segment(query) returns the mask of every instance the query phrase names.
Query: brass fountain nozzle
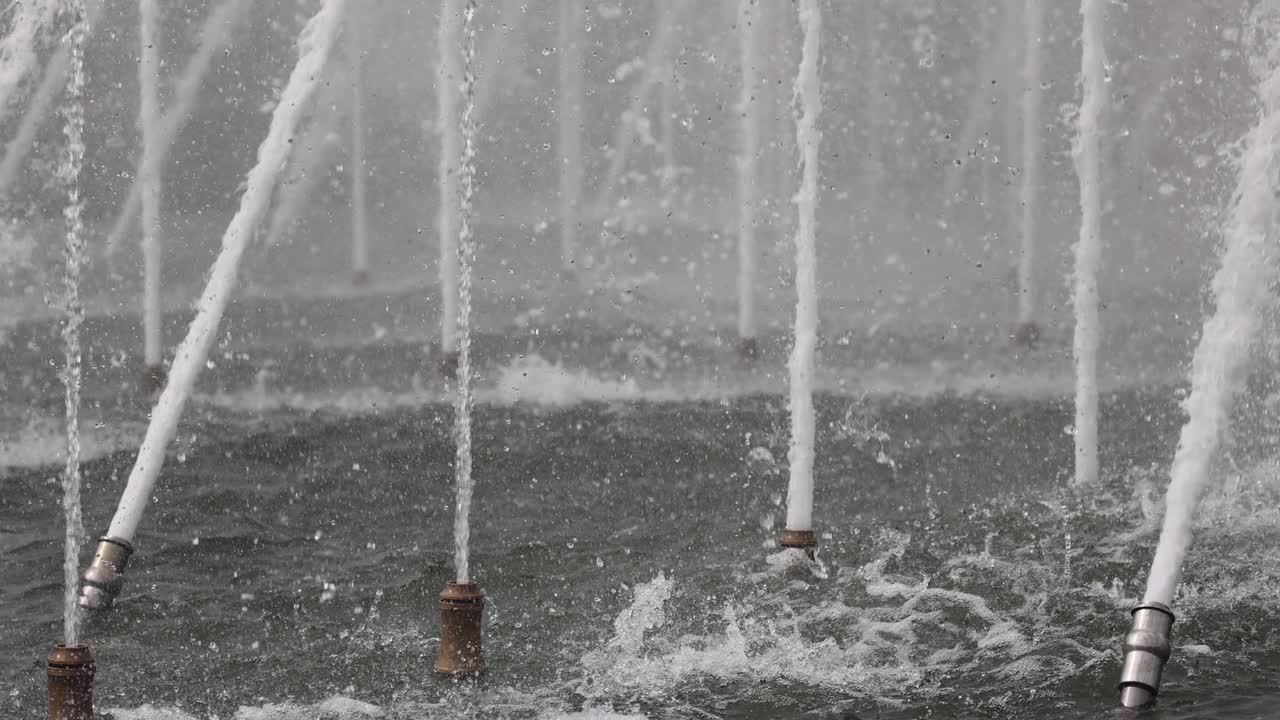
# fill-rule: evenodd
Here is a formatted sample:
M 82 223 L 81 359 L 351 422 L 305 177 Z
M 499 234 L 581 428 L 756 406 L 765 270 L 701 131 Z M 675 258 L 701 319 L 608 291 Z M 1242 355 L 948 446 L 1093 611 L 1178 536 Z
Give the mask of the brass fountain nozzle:
M 128 541 L 111 537 L 101 537 L 93 559 L 83 576 L 78 601 L 79 607 L 88 610 L 102 610 L 110 608 L 124 585 L 124 572 L 129 559 L 133 553 L 133 547 Z
M 780 539 L 779 544 L 781 547 L 802 549 L 812 554 L 813 549 L 817 547 L 817 543 L 816 536 L 813 530 L 794 530 L 789 528 L 784 530 Z
M 95 671 L 95 662 L 87 646 L 66 646 L 58 643 L 50 652 L 47 659 L 48 708 L 48 720 L 94 720 L 92 693 L 92 687 Z
M 439 596 L 439 606 L 441 621 L 441 639 L 435 670 L 439 673 L 457 676 L 475 675 L 484 672 L 485 666 L 482 649 L 482 622 L 484 606 L 484 595 L 477 584 L 449 582 Z
M 1144 602 L 1132 610 L 1133 624 L 1124 641 L 1124 657 L 1119 688 L 1121 692 L 1121 704 L 1128 708 L 1138 708 L 1154 703 L 1159 690 L 1163 668 L 1171 654 L 1170 633 L 1175 617 L 1169 606 L 1156 602 Z

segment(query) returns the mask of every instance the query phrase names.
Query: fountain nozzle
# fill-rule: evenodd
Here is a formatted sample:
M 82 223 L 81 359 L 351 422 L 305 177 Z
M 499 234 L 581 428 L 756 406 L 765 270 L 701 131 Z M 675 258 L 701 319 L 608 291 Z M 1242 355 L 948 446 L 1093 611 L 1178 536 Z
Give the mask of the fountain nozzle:
M 95 663 L 88 647 L 58 644 L 50 652 L 47 659 L 48 720 L 94 720 L 92 687 L 95 671 Z
M 79 607 L 88 610 L 109 610 L 124 584 L 124 572 L 129 559 L 133 553 L 133 547 L 128 541 L 111 537 L 101 537 L 93 559 L 83 576 L 78 601 Z
M 148 397 L 152 397 L 159 393 L 163 390 L 167 380 L 167 374 L 163 366 L 149 364 L 144 366 L 141 386 L 143 394 Z
M 745 336 L 738 339 L 736 348 L 739 359 L 748 362 L 758 359 L 760 353 L 758 341 L 755 337 Z
M 1132 610 L 1133 624 L 1124 641 L 1124 657 L 1119 688 L 1121 692 L 1121 704 L 1128 708 L 1139 708 L 1153 703 L 1159 691 L 1162 672 L 1171 652 L 1170 633 L 1175 617 L 1169 606 L 1156 602 L 1144 602 Z
M 441 376 L 449 381 L 457 378 L 460 356 L 458 351 L 454 350 L 452 351 L 443 351 L 440 357 L 438 365 L 438 370 Z
M 439 606 L 441 621 L 441 638 L 435 669 L 438 673 L 459 676 L 476 675 L 484 672 L 485 666 L 482 649 L 482 623 L 484 604 L 484 596 L 477 584 L 449 582 L 439 596 Z
M 811 561 L 816 558 L 817 537 L 813 530 L 797 530 L 786 528 L 783 532 L 778 544 L 784 548 L 792 548 L 802 550 Z

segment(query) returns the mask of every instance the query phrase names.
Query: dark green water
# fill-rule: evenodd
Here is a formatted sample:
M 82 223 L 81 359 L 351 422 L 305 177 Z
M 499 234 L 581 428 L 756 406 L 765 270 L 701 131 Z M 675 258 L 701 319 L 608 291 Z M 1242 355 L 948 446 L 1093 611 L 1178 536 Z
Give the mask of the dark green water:
M 1168 463 L 1182 418 L 1177 388 L 1158 381 L 1122 383 L 1103 396 L 1104 488 L 1070 491 L 1071 419 L 1058 349 L 1010 361 L 1003 345 L 978 355 L 978 340 L 930 335 L 881 336 L 878 343 L 826 344 L 819 419 L 817 520 L 827 578 L 775 567 L 786 475 L 787 416 L 780 375 L 786 336 L 773 336 L 761 370 L 739 367 L 718 341 L 588 326 L 526 334 L 481 333 L 482 383 L 475 432 L 477 486 L 472 530 L 474 575 L 488 595 L 485 634 L 490 673 L 476 684 L 455 684 L 432 674 L 438 635 L 435 596 L 449 577 L 452 558 L 451 412 L 421 344 L 243 335 L 220 348 L 183 425 L 143 526 L 120 605 L 87 621 L 85 633 L 98 659 L 97 705 L 120 719 L 278 720 L 298 718 L 1089 718 L 1126 716 L 1115 708 L 1120 643 L 1151 559 Z M 1266 408 L 1254 401 L 1221 467 L 1221 490 L 1208 497 L 1179 603 L 1174 653 L 1157 717 L 1272 717 L 1280 655 L 1280 494 Z M 60 631 L 62 534 L 56 436 L 20 408 L 57 415 L 56 369 L 40 359 L 55 349 L 53 328 L 29 324 L 8 335 L 7 465 L 0 476 L 0 717 L 38 717 L 44 702 L 42 658 Z M 132 369 L 101 352 L 90 362 L 85 517 L 90 534 L 105 529 L 128 472 L 145 410 L 131 398 Z M 99 319 L 89 327 L 90 338 L 127 337 L 126 320 Z M 940 379 L 1006 377 L 991 388 Z M 535 334 L 543 361 L 521 360 Z

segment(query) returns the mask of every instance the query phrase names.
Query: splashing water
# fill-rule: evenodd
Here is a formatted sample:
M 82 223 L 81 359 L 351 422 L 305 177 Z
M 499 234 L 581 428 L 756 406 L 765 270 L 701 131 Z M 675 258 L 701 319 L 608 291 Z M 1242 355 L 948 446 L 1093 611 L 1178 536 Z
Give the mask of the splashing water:
M 62 332 L 65 345 L 65 365 L 62 377 L 65 389 L 66 437 L 67 447 L 63 482 L 65 525 L 64 581 L 64 642 L 69 648 L 79 644 L 79 613 L 77 602 L 79 553 L 83 538 L 80 496 L 81 477 L 80 468 L 79 410 L 82 366 L 80 333 L 85 313 L 80 298 L 80 278 L 86 255 L 79 183 L 85 152 L 83 137 L 85 119 L 83 92 L 85 82 L 84 49 L 87 34 L 85 0 L 72 0 L 66 8 L 71 22 L 66 41 L 70 50 L 70 72 L 66 89 L 66 101 L 62 109 L 65 120 L 64 132 L 67 140 L 67 156 L 60 170 L 67 188 L 68 204 L 64 211 L 66 225 L 65 252 L 64 299 L 66 319 Z
M 1249 132 L 1230 218 L 1225 231 L 1225 247 L 1220 267 L 1211 284 L 1216 308 L 1206 323 L 1193 358 L 1190 393 L 1183 404 L 1189 419 L 1183 426 L 1171 471 L 1164 522 L 1145 593 L 1145 601 L 1171 605 L 1192 537 L 1192 523 L 1198 501 L 1208 482 L 1211 463 L 1226 428 L 1230 407 L 1260 322 L 1260 311 L 1265 305 L 1276 256 L 1271 235 L 1275 223 L 1277 155 L 1280 150 L 1280 41 L 1280 2 L 1265 2 L 1252 20 L 1256 30 L 1255 37 L 1269 38 L 1271 43 L 1263 52 L 1255 73 L 1259 79 L 1258 94 L 1265 112 L 1259 124 Z
M 790 477 L 786 526 L 793 530 L 811 530 L 812 522 L 816 423 L 813 396 L 817 334 L 816 241 L 816 211 L 818 199 L 818 154 L 821 135 L 817 125 L 821 102 L 818 68 L 820 48 L 821 16 L 816 0 L 801 0 L 798 6 L 799 22 L 804 31 L 803 52 L 795 89 L 799 110 L 796 121 L 797 142 L 802 154 L 802 184 L 794 200 L 798 206 L 799 226 L 796 236 L 796 280 L 797 300 L 793 347 L 790 362 L 790 410 L 791 416 Z
M 1074 306 L 1076 318 L 1073 346 L 1076 374 L 1075 429 L 1075 482 L 1079 485 L 1095 483 L 1098 478 L 1098 394 L 1097 361 L 1099 341 L 1099 296 L 1097 275 L 1101 252 L 1101 210 L 1099 152 L 1099 126 L 1106 102 L 1105 65 L 1102 42 L 1104 7 L 1100 0 L 1084 0 L 1081 11 L 1084 18 L 1082 41 L 1082 74 L 1083 96 L 1077 123 L 1078 132 L 1074 152 L 1080 187 L 1081 219 L 1080 235 L 1075 251 L 1075 285 Z
M 468 0 L 464 13 L 462 36 L 464 46 L 463 95 L 464 107 L 461 120 L 463 151 L 459 170 L 461 189 L 459 216 L 459 239 L 458 252 L 460 267 L 458 310 L 459 353 L 457 391 L 455 397 L 455 430 L 457 441 L 455 464 L 456 497 L 455 528 L 455 565 L 459 584 L 469 582 L 469 514 L 474 484 L 472 475 L 471 426 L 472 387 L 470 349 L 471 301 L 472 272 L 476 251 L 476 244 L 471 223 L 475 178 L 475 53 L 476 39 L 475 16 L 477 9 L 476 0 Z
M 332 48 L 346 0 L 326 0 L 308 22 L 298 41 L 298 59 L 272 116 L 267 136 L 259 148 L 257 162 L 248 175 L 245 194 L 223 237 L 221 250 L 215 261 L 188 333 L 176 351 L 169 381 L 157 402 L 119 507 L 110 526 L 109 535 L 126 540 L 133 539 L 152 488 L 163 464 L 166 447 L 174 436 L 185 405 L 191 394 L 235 285 L 240 261 L 276 185 L 277 179 L 288 157 L 299 120 Z

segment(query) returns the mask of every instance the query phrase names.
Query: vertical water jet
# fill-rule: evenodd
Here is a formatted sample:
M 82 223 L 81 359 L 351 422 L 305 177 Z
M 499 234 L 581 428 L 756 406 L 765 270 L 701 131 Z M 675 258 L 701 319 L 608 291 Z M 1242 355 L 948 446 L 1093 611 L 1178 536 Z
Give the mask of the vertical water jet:
M 186 65 L 174 86 L 171 105 L 160 119 L 157 133 L 155 162 L 163 164 L 183 128 L 189 120 L 203 82 L 215 57 L 228 45 L 233 30 L 249 8 L 251 0 L 227 0 L 208 15 L 201 29 L 198 47 Z M 138 216 L 142 198 L 141 175 L 137 175 L 107 237 L 106 248 L 108 255 L 117 251 L 124 236 Z
M 176 350 L 169 381 L 160 394 L 123 494 L 106 536 L 109 544 L 120 544 L 122 548 L 132 543 L 164 461 L 166 448 L 173 438 L 186 403 L 192 393 L 236 283 L 240 262 L 270 199 L 280 173 L 289 156 L 298 124 L 330 53 L 345 6 L 345 0 L 326 0 L 302 31 L 298 43 L 298 59 L 274 109 L 266 137 L 259 147 L 257 161 L 249 173 L 238 209 L 224 233 L 221 249 L 212 267 L 187 334 Z M 82 602 L 98 608 L 109 607 L 110 601 L 86 572 Z M 96 560 L 90 570 L 101 569 Z M 123 566 L 112 569 L 118 575 Z
M 567 278 L 574 275 L 578 240 L 581 224 L 582 188 L 583 176 L 582 121 L 584 72 L 583 55 L 583 31 L 585 24 L 585 3 L 580 0 L 560 0 L 557 50 L 559 82 L 557 94 L 558 108 L 558 128 L 561 274 Z
M 467 0 L 460 35 L 452 39 L 462 45 L 464 58 L 462 92 L 464 105 L 460 123 L 462 152 L 459 164 L 460 195 L 458 199 L 459 234 L 458 243 L 460 272 L 458 325 L 460 338 L 454 407 L 456 452 L 455 457 L 455 581 L 447 583 L 439 598 L 442 630 L 441 643 L 435 668 L 440 673 L 455 675 L 472 675 L 485 670 L 482 648 L 483 595 L 478 585 L 472 581 L 469 560 L 469 516 L 473 490 L 471 417 L 472 403 L 472 375 L 470 347 L 472 274 L 476 250 L 476 243 L 471 222 L 475 187 L 475 31 L 476 0 Z
M 760 103 L 757 99 L 762 25 L 757 0 L 739 0 L 738 31 L 741 47 L 741 85 L 739 103 L 741 149 L 737 170 L 738 220 L 738 340 L 737 348 L 739 356 L 746 360 L 756 359 L 759 351 L 756 335 L 755 302 L 756 264 L 757 161 L 760 150 Z
M 156 0 L 139 0 L 140 40 L 139 84 L 140 91 L 139 122 L 142 149 L 138 170 L 141 204 L 142 253 L 144 262 L 143 324 L 144 328 L 143 391 L 147 396 L 158 392 L 164 381 L 162 362 L 162 345 L 161 274 L 162 252 L 159 236 L 161 189 L 160 140 L 159 67 L 158 31 L 159 27 L 158 6 Z
M 797 142 L 801 155 L 802 181 L 795 199 L 798 209 L 798 228 L 795 236 L 797 301 L 794 331 L 794 343 L 789 363 L 791 432 L 789 453 L 790 471 L 786 525 L 780 544 L 785 547 L 812 548 L 817 545 L 812 523 L 816 421 L 813 396 L 818 317 L 816 275 L 816 210 L 818 202 L 818 160 L 821 135 L 816 123 L 821 110 L 819 74 L 821 19 L 818 0 L 799 0 L 797 7 L 799 23 L 803 33 L 802 56 L 795 86 L 797 106 L 796 129 Z
M 355 10 L 355 6 L 349 6 L 347 22 L 347 54 L 351 77 L 351 156 L 352 258 L 353 285 L 362 286 L 368 283 L 368 226 L 366 188 L 365 129 L 363 75 L 366 30 L 364 17 Z
M 80 614 L 76 599 L 78 557 L 82 538 L 79 414 L 82 359 L 79 331 L 85 315 L 80 297 L 80 280 L 85 258 L 85 249 L 80 180 L 85 151 L 83 136 L 85 121 L 83 93 L 85 83 L 84 50 L 88 29 L 84 0 L 70 0 L 67 9 L 71 25 L 64 44 L 68 49 L 68 71 L 63 112 L 65 120 L 64 132 L 67 140 L 66 158 L 60 169 L 67 189 L 64 297 L 66 319 L 63 329 L 65 348 L 64 382 L 66 423 L 66 462 L 63 477 L 63 501 L 65 521 L 64 564 L 64 639 L 49 652 L 46 664 L 49 720 L 93 720 L 92 686 L 95 667 L 89 648 L 80 643 Z
M 1078 486 L 1093 484 L 1098 480 L 1098 355 L 1100 336 L 1098 272 L 1101 255 L 1100 127 L 1107 103 L 1105 56 L 1103 33 L 1105 10 L 1102 0 L 1082 0 L 1082 98 L 1077 119 L 1077 136 L 1073 152 L 1080 188 L 1081 224 L 1075 252 L 1074 307 L 1076 318 L 1073 341 L 1075 369 L 1074 480 Z
M 462 82 L 458 42 L 462 29 L 464 0 L 442 0 L 437 39 L 439 53 L 436 89 L 437 113 L 437 130 L 440 136 L 440 153 L 437 171 L 439 198 L 438 223 L 439 257 L 439 280 L 441 295 L 441 352 L 438 368 L 443 378 L 457 377 L 459 361 L 458 332 L 458 213 L 459 181 L 457 164 L 462 154 L 458 105 L 459 86 Z
M 1044 23 L 1044 0 L 1026 0 L 1025 11 L 1026 41 L 1023 74 L 1023 162 L 1020 200 L 1021 208 L 1021 238 L 1017 270 L 1018 290 L 1018 322 L 1014 337 L 1016 344 L 1031 347 L 1037 343 L 1041 333 L 1037 318 L 1038 292 L 1036 272 L 1040 210 L 1041 121 L 1040 116 L 1043 92 L 1041 80 L 1041 63 Z

